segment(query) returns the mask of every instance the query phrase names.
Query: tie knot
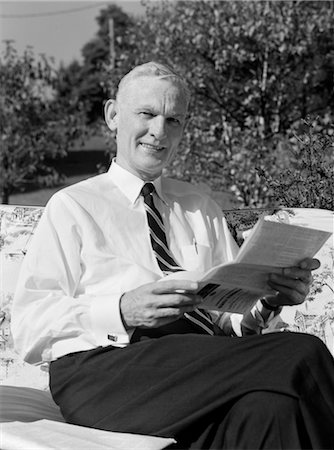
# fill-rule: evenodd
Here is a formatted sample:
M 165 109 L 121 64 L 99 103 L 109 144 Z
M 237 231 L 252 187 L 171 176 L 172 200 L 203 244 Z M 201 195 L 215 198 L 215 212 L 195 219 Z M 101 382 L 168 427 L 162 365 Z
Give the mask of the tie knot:
M 145 183 L 141 190 L 141 194 L 145 197 L 148 195 L 150 195 L 155 189 L 153 183 Z

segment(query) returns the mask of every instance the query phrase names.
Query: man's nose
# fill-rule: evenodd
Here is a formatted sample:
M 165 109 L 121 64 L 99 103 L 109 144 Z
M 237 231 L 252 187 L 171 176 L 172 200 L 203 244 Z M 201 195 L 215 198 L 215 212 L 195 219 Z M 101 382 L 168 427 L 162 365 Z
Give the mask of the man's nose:
M 150 127 L 150 131 L 151 135 L 160 140 L 166 137 L 166 121 L 163 117 L 157 116 L 151 120 Z

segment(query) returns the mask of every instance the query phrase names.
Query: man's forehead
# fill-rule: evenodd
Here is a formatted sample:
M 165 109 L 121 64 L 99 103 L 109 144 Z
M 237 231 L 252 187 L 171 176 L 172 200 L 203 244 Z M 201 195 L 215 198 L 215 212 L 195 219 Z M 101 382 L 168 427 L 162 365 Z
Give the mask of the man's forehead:
M 180 107 L 184 107 L 187 102 L 185 93 L 180 82 L 177 81 L 174 77 L 166 76 L 162 77 L 150 76 L 146 75 L 130 79 L 122 89 L 121 96 L 123 99 L 131 101 L 133 100 L 140 101 L 144 101 L 148 103 L 153 103 L 156 98 L 157 101 L 159 96 L 177 99 Z

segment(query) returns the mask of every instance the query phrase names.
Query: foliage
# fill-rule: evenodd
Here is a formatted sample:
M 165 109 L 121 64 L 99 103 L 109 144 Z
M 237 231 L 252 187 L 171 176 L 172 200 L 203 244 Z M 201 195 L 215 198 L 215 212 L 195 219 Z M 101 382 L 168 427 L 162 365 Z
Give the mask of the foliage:
M 83 63 L 73 62 L 67 67 L 62 67 L 63 81 L 63 88 L 69 92 L 74 90 L 85 106 L 86 123 L 93 128 L 95 124 L 101 122 L 103 118 L 103 103 L 110 95 L 110 91 L 113 92 L 120 76 L 118 68 L 125 57 L 130 63 L 132 51 L 132 47 L 127 38 L 128 29 L 133 25 L 133 21 L 121 8 L 116 5 L 111 4 L 100 12 L 96 19 L 98 26 L 98 30 L 94 38 L 87 42 L 82 49 Z M 114 32 L 112 37 L 109 27 L 111 18 L 113 20 Z M 113 57 L 112 52 L 113 47 L 115 52 L 115 60 L 112 61 Z
M 277 179 L 279 174 L 290 168 L 291 144 L 288 136 L 294 132 L 299 122 L 308 115 L 319 116 L 322 127 L 328 133 L 333 127 L 333 101 L 334 43 L 332 38 L 333 22 L 333 3 L 329 1 L 262 1 L 162 1 L 146 1 L 146 15 L 135 20 L 127 16 L 116 5 L 111 5 L 101 11 L 97 19 L 99 27 L 95 38 L 83 47 L 84 60 L 76 86 L 80 97 L 85 99 L 89 124 L 101 123 L 103 99 L 114 95 L 119 78 L 136 64 L 151 60 L 157 60 L 172 65 L 187 79 L 192 93 L 189 117 L 183 142 L 177 157 L 167 172 L 174 177 L 193 182 L 204 182 L 217 191 L 233 191 L 242 206 L 267 207 L 271 199 L 271 186 L 264 182 L 260 174 L 265 173 L 269 179 Z M 108 19 L 114 18 L 116 56 L 113 67 L 110 64 L 110 43 L 108 33 Z M 115 146 L 111 144 L 111 153 L 115 152 Z
M 334 210 L 334 199 L 333 160 L 334 140 L 332 136 L 324 132 L 318 125 L 317 121 L 308 120 L 302 120 L 303 127 L 300 134 L 295 134 L 288 142 L 290 154 L 289 161 L 289 166 L 275 176 L 275 178 L 267 174 L 261 169 L 258 170 L 263 182 L 268 188 L 269 196 L 277 203 L 286 207 L 298 207 L 321 208 L 330 210 Z
M 273 209 L 253 209 L 251 208 L 247 210 L 243 208 L 243 209 L 224 211 L 224 215 L 227 221 L 228 227 L 234 239 L 240 247 L 243 243 L 245 238 L 245 233 L 249 232 L 254 226 L 258 220 L 263 214 L 267 215 L 271 215 L 277 212 Z M 248 212 L 245 214 L 246 210 Z
M 55 94 L 58 101 L 67 100 L 67 108 L 68 112 L 74 113 L 80 106 L 81 96 L 79 87 L 82 80 L 81 70 L 81 66 L 78 61 L 74 60 L 68 66 L 64 66 L 61 62 L 57 75 L 57 82 Z
M 176 2 L 147 3 L 147 15 L 140 27 L 145 30 L 145 37 L 140 40 L 141 60 L 158 59 L 177 67 L 189 82 L 193 95 L 189 120 L 183 147 L 171 170 L 172 175 L 194 181 L 206 181 L 215 189 L 229 189 L 235 191 L 244 206 L 265 206 L 268 201 L 268 189 L 260 183 L 259 175 L 255 168 L 259 166 L 274 178 L 288 162 L 288 156 L 282 143 L 287 132 L 302 118 L 311 113 L 332 118 L 333 88 L 332 82 L 334 46 L 332 36 L 332 2 L 236 1 L 227 2 L 213 1 L 180 1 Z
M 334 290 L 334 276 L 333 272 L 334 260 L 334 251 L 333 246 L 330 250 L 328 262 L 320 270 L 313 272 L 313 281 L 307 299 L 309 301 L 313 301 L 319 293 L 323 292 L 324 287 L 331 292 L 331 298 L 333 298 Z M 334 319 L 334 315 L 332 313 L 332 319 Z M 330 303 L 334 303 L 334 299 L 333 301 Z
M 76 136 L 80 117 L 80 113 L 74 115 L 66 114 L 66 108 L 63 100 L 54 98 L 54 90 L 57 86 L 57 78 L 51 64 L 46 57 L 36 58 L 31 49 L 27 48 L 22 57 L 18 55 L 12 43 L 8 40 L 0 62 L 0 118 L 1 136 L 0 159 L 0 186 L 2 197 L 1 203 L 8 203 L 9 197 L 13 190 L 24 187 L 33 183 L 39 185 L 52 185 L 59 179 L 59 175 L 49 164 L 49 160 L 58 157 L 64 156 L 70 143 Z

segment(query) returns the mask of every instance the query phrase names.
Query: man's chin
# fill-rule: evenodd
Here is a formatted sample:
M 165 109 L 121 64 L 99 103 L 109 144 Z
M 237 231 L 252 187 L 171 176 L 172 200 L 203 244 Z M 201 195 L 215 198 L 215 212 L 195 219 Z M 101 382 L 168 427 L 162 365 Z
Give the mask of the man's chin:
M 140 176 L 140 178 L 146 181 L 151 180 L 158 178 L 161 174 L 164 167 L 164 165 L 159 164 L 157 165 L 141 165 L 141 166 L 137 168 L 137 170 Z
M 165 155 L 161 154 L 142 154 L 139 160 L 137 160 L 138 162 L 138 167 L 139 167 L 144 171 L 151 173 L 161 172 L 166 165 L 167 165 L 167 161 L 166 160 Z

